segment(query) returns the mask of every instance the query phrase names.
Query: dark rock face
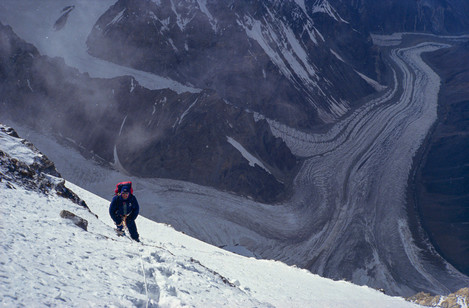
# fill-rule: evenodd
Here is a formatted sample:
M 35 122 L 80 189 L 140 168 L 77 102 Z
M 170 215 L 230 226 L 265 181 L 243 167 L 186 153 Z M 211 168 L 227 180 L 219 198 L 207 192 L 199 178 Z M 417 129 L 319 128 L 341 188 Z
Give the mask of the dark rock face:
M 405 1 L 398 0 L 378 1 L 372 0 L 356 1 L 330 0 L 330 3 L 334 5 L 341 14 L 355 26 L 359 29 L 366 29 L 367 31 L 380 33 L 407 32 L 427 32 L 439 34 L 451 34 L 467 32 L 469 28 L 469 2 L 462 0 L 427 0 Z
M 205 185 L 214 185 L 219 182 L 219 188 L 239 192 L 248 192 L 248 195 L 261 197 L 263 201 L 272 202 L 285 194 L 285 184 L 291 181 L 297 161 L 283 142 L 273 137 L 266 122 L 262 121 L 255 122 L 252 115 L 225 103 L 213 93 L 205 92 L 199 95 L 188 95 L 186 99 L 155 105 L 154 116 L 144 110 L 140 111 L 139 120 L 149 124 L 147 129 L 154 132 L 153 136 L 146 138 L 140 142 L 136 141 L 132 135 L 134 129 L 133 122 L 125 125 L 131 128 L 123 133 L 116 147 L 120 160 L 129 172 L 147 177 L 162 177 L 193 181 Z M 252 153 L 262 161 L 268 171 L 257 165 L 250 166 L 239 150 L 230 142 L 231 138 L 241 144 L 248 152 Z M 189 110 L 186 116 L 180 111 Z
M 57 31 L 62 29 L 65 25 L 67 21 L 68 17 L 68 16 L 70 13 L 75 7 L 73 4 L 72 6 L 68 6 L 63 9 L 62 11 L 63 13 L 55 23 L 54 25 L 54 29 L 57 30 Z
M 54 163 L 36 149 L 33 144 L 19 137 L 15 130 L 0 123 L 0 134 L 5 134 L 15 139 L 18 144 L 27 148 L 33 153 L 32 162 L 28 163 L 11 156 L 0 148 L 0 182 L 5 182 L 7 187 L 11 189 L 15 189 L 13 183 L 17 184 L 33 191 L 37 191 L 46 194 L 55 193 L 60 196 L 66 198 L 83 207 L 88 208 L 85 202 L 81 199 L 72 191 L 65 187 L 65 182 L 56 169 Z
M 442 85 L 440 95 L 439 117 L 440 121 L 436 127 L 432 136 L 417 180 L 420 184 L 417 195 L 418 199 L 419 209 L 424 227 L 434 245 L 445 258 L 463 273 L 469 274 L 469 210 L 469 84 L 469 44 L 438 51 L 426 57 L 430 64 L 434 66 L 442 77 Z
M 88 39 L 90 54 L 124 65 L 170 77 L 183 83 L 215 90 L 220 97 L 239 107 L 249 109 L 292 126 L 307 128 L 326 122 L 333 122 L 351 108 L 356 100 L 375 91 L 354 71 L 361 71 L 374 79 L 377 75 L 374 62 L 379 61 L 367 34 L 357 32 L 347 23 L 322 12 L 313 13 L 313 2 L 307 2 L 305 12 L 294 1 L 235 1 L 231 2 L 217 1 L 208 1 L 205 8 L 189 1 L 150 1 L 120 0 L 99 19 Z M 331 53 L 331 48 L 337 54 L 343 54 L 346 62 L 358 54 L 365 60 L 346 63 Z
M 38 130 L 54 132 L 63 139 L 73 140 L 74 144 L 85 153 L 92 153 L 104 162 L 114 163 L 114 148 L 124 169 L 137 176 L 150 177 L 162 177 L 185 180 L 234 192 L 265 202 L 274 202 L 286 196 L 298 163 L 297 159 L 280 139 L 273 136 L 265 120 L 255 121 L 253 114 L 227 103 L 212 91 L 178 94 L 170 90 L 151 91 L 142 87 L 131 77 L 123 77 L 112 79 L 93 79 L 65 65 L 62 59 L 40 56 L 35 48 L 16 37 L 8 27 L 1 27 L 2 47 L 0 51 L 1 92 L 3 97 L 2 117 L 9 117 L 20 123 L 29 125 Z M 262 162 L 265 169 L 253 164 L 231 143 L 231 138 Z

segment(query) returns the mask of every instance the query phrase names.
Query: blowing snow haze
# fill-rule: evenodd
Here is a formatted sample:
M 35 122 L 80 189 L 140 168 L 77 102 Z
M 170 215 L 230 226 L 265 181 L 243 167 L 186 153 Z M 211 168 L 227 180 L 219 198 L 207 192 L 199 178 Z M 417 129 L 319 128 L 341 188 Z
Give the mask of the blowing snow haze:
M 313 1 L 169 1 L 105 0 L 101 1 L 3 0 L 0 4 L 0 121 L 14 127 L 52 160 L 63 177 L 109 200 L 114 184 L 127 178 L 133 181 L 143 215 L 212 244 L 229 249 L 236 248 L 248 255 L 293 264 L 319 275 L 384 289 L 388 294 L 406 296 L 422 291 L 446 294 L 469 284 L 469 179 L 468 133 L 469 75 L 469 2 L 461 0 L 443 1 Z

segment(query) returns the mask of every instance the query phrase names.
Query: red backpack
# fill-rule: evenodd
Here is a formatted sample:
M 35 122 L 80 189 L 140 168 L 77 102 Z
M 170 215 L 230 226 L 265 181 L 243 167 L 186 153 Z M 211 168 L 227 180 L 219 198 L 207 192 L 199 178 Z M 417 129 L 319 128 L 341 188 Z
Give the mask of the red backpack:
M 121 194 L 120 193 L 123 186 L 129 186 L 130 188 L 130 193 L 133 194 L 132 182 L 131 181 L 127 181 L 125 182 L 121 182 L 117 184 L 116 183 L 115 195 Z

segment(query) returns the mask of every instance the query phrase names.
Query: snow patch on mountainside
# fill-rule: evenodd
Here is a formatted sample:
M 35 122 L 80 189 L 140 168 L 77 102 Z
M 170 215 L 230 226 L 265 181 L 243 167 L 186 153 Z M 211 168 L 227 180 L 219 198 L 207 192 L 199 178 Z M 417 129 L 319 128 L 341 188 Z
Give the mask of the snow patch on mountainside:
M 295 0 L 295 3 L 301 8 L 303 12 L 307 15 L 307 9 L 306 11 L 305 1 L 303 0 Z
M 201 11 L 207 16 L 209 20 L 212 27 L 212 29 L 215 33 L 217 30 L 217 24 L 216 20 L 212 15 L 208 9 L 207 6 L 207 1 L 205 0 L 197 0 L 197 2 Z
M 253 155 L 246 150 L 241 144 L 232 138 L 231 137 L 227 137 L 227 141 L 240 152 L 245 159 L 249 161 L 249 165 L 253 168 L 256 164 L 257 165 L 269 173 L 271 173 L 264 165 L 262 162 Z
M 316 1 L 313 5 L 312 13 L 324 13 L 330 16 L 334 19 L 341 22 L 348 23 L 348 22 L 343 19 L 338 13 L 330 4 L 327 0 L 316 0 Z
M 361 73 L 355 70 L 356 73 L 361 77 L 369 84 L 378 92 L 385 90 L 387 87 L 383 85 L 382 85 L 376 81 Z
M 251 16 L 247 15 L 237 20 L 238 25 L 244 29 L 247 35 L 258 43 L 271 60 L 278 68 L 284 76 L 298 86 L 306 86 L 309 91 L 319 93 L 327 102 L 327 108 L 322 106 L 311 98 L 309 101 L 316 109 L 321 120 L 327 123 L 333 122 L 344 114 L 349 110 L 349 104 L 346 100 L 340 101 L 324 93 L 319 84 L 320 77 L 318 76 L 317 69 L 312 62 L 310 63 L 307 49 L 299 40 L 290 26 L 284 22 L 280 20 L 267 8 L 269 18 L 277 22 L 266 23 Z M 313 43 L 318 45 L 317 35 L 324 42 L 324 38 L 314 27 L 314 22 L 307 17 L 306 29 Z M 301 83 L 297 81 L 301 79 Z
M 107 26 L 112 25 L 119 22 L 122 18 L 124 13 L 126 10 L 127 9 L 123 9 L 122 11 L 117 14 L 115 18 L 108 24 L 109 25 Z
M 330 49 L 331 52 L 336 58 L 345 63 L 345 59 L 344 61 L 343 58 L 336 52 L 332 49 Z

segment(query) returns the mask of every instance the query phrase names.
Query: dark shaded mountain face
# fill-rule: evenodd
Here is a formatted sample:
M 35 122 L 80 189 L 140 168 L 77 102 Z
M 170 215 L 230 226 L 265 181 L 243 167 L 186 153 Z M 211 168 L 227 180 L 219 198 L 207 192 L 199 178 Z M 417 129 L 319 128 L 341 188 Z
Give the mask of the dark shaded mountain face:
M 381 1 L 371 0 L 352 1 L 336 0 L 330 0 L 330 2 L 344 18 L 348 20 L 358 29 L 364 29 L 365 31 L 390 34 L 394 32 L 428 32 L 438 34 L 453 34 L 467 32 L 469 28 L 469 2 L 465 0 L 414 0 L 410 1 L 394 0 Z
M 372 78 L 377 78 L 376 66 L 380 63 L 377 52 L 373 48 L 368 33 L 357 32 L 337 14 L 315 8 L 312 2 L 307 2 L 303 8 L 293 1 L 207 1 L 205 7 L 191 1 L 154 1 L 120 0 L 99 19 L 87 41 L 90 53 L 94 56 L 124 65 L 151 72 L 200 88 L 215 90 L 219 96 L 237 106 L 258 112 L 265 116 L 295 127 L 308 128 L 321 124 L 334 122 L 352 108 L 358 99 L 374 92 L 373 88 L 358 75 L 356 70 Z
M 146 177 L 163 177 L 185 180 L 234 192 L 265 202 L 273 202 L 285 197 L 297 165 L 297 159 L 280 139 L 273 136 L 265 120 L 254 121 L 253 114 L 228 104 L 212 91 L 178 94 L 170 90 L 149 90 L 140 86 L 132 77 L 122 77 L 111 79 L 95 79 L 66 66 L 62 59 L 40 56 L 35 47 L 18 38 L 8 26 L 0 25 L 0 92 L 2 96 L 2 118 L 9 118 L 38 130 L 53 132 L 63 140 L 70 140 L 85 153 L 92 154 L 111 164 L 118 157 L 123 168 L 135 175 Z M 251 153 L 262 164 L 262 168 L 244 157 L 243 151 Z
M 469 79 L 469 44 L 467 44 L 448 49 L 444 49 L 427 56 L 428 61 L 442 77 L 442 84 L 440 94 L 439 118 L 441 119 L 432 136 L 422 164 L 419 169 L 417 182 L 419 183 L 417 197 L 423 225 L 435 246 L 444 257 L 463 273 L 469 274 L 469 211 Z
M 235 192 L 265 202 L 276 202 L 286 196 L 298 165 L 298 160 L 280 139 L 274 138 L 265 120 L 256 120 L 265 117 L 298 128 L 309 129 L 320 125 L 332 123 L 354 108 L 360 99 L 376 91 L 359 73 L 380 81 L 381 60 L 367 33 L 357 31 L 328 6 L 328 2 L 306 2 L 303 7 L 293 1 L 234 1 L 230 2 L 152 1 L 120 0 L 100 17 L 88 38 L 89 52 L 95 56 L 127 66 L 155 73 L 204 90 L 199 93 L 178 93 L 168 90 L 151 91 L 139 86 L 133 78 L 93 79 L 65 65 L 62 60 L 43 57 L 34 48 L 3 29 L 2 93 L 9 116 L 21 123 L 32 125 L 37 129 L 55 131 L 62 139 L 72 139 L 83 152 L 92 153 L 106 162 L 113 162 L 118 158 L 127 172 L 139 176 L 179 179 Z M 74 6 L 66 6 L 53 26 L 56 32 L 63 29 L 70 14 L 74 14 Z M 248 161 L 244 152 L 253 155 L 259 162 Z

